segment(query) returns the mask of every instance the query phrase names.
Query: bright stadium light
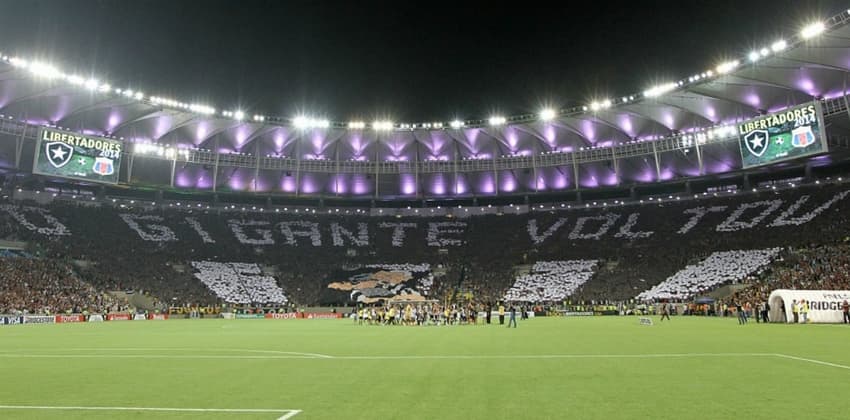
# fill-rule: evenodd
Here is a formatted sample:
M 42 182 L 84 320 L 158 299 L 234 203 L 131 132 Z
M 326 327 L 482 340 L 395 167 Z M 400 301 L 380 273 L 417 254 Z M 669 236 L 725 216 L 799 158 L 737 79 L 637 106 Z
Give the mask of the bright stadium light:
M 86 81 L 84 85 L 87 89 L 92 90 L 96 90 L 99 85 L 99 84 L 98 80 L 94 79 L 90 79 Z
M 748 54 L 748 57 L 751 62 L 755 62 L 759 60 L 761 57 L 759 52 L 757 51 L 753 51 Z
M 653 97 L 657 97 L 674 90 L 678 86 L 674 83 L 666 83 L 654 86 L 648 89 L 643 92 L 644 97 L 648 97 L 649 98 Z
M 779 52 L 783 50 L 787 47 L 787 42 L 784 40 L 780 40 L 775 42 L 771 45 L 772 52 Z
M 142 100 L 144 98 L 144 94 L 141 92 L 136 92 L 134 96 L 135 99 L 138 100 Z
M 364 129 L 366 125 L 365 122 L 359 121 L 353 121 L 348 123 L 348 128 L 351 129 Z
M 302 116 L 298 116 L 293 119 L 293 124 L 296 128 L 300 129 L 304 129 L 309 128 L 310 124 L 310 120 L 308 117 Z
M 462 121 L 458 120 L 455 120 L 451 122 L 450 125 L 453 129 L 458 129 L 464 126 L 464 124 Z
M 85 84 L 85 79 L 80 76 L 76 75 L 71 75 L 67 77 L 68 82 L 74 85 L 76 85 L 80 86 L 84 84 Z M 132 91 L 128 91 L 131 92 L 129 96 L 132 96 Z
M 316 126 L 320 128 L 328 128 L 330 125 L 330 121 L 326 119 L 321 119 L 323 120 L 318 120 L 314 121 L 315 125 Z
M 377 131 L 389 131 L 393 129 L 393 122 L 389 121 L 374 121 L 372 124 L 372 128 Z
M 238 120 L 240 120 L 244 119 L 245 115 L 243 111 L 239 110 L 238 110 L 233 113 L 233 117 Z
M 29 67 L 30 72 L 39 77 L 51 79 L 62 77 L 62 73 L 57 69 L 51 65 L 39 62 L 33 62 Z
M 732 60 L 734 61 L 729 61 L 719 64 L 716 69 L 717 73 L 721 74 L 725 74 L 730 72 L 732 71 L 739 66 L 740 62 L 737 60 Z
M 808 25 L 802 29 L 801 34 L 802 38 L 809 39 L 816 36 L 821 34 L 825 30 L 825 26 L 823 22 L 817 22 L 812 24 Z
M 489 123 L 491 126 L 495 126 L 502 125 L 506 123 L 506 118 L 504 117 L 498 116 L 494 116 L 489 118 Z
M 16 57 L 12 57 L 14 58 L 9 59 L 10 64 L 11 64 L 16 67 L 22 68 L 26 68 L 29 66 L 29 62 L 25 59 L 20 58 Z
M 556 111 L 552 109 L 545 109 L 541 111 L 539 115 L 541 120 L 548 121 L 554 119 L 556 115 Z

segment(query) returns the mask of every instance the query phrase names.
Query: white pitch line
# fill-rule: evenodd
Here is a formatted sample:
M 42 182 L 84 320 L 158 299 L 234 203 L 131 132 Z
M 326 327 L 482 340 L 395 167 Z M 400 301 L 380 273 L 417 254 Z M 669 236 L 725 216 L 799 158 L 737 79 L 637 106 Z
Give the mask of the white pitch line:
M 806 362 L 823 365 L 833 367 L 850 370 L 850 366 L 844 365 L 813 359 L 805 358 L 783 354 L 775 354 L 773 355 L 782 358 Z
M 163 347 L 147 347 L 149 348 L 138 347 L 124 348 L 120 347 L 104 348 L 67 348 L 68 351 L 168 351 L 201 352 L 237 352 L 271 354 L 291 355 L 298 356 L 308 356 L 312 358 L 333 358 L 334 356 L 324 354 L 303 352 L 295 352 L 275 350 L 249 349 L 235 349 L 221 348 L 217 349 L 201 348 L 185 348 Z M 16 351 L 22 351 L 27 349 L 19 349 Z
M 130 359 L 200 359 L 268 360 L 285 359 L 312 359 L 335 360 L 446 360 L 527 359 L 582 359 L 605 358 L 643 358 L 647 359 L 658 358 L 716 357 L 754 357 L 775 356 L 771 353 L 668 353 L 646 354 L 561 354 L 527 355 L 392 355 L 360 356 L 356 355 L 344 356 L 314 355 L 301 355 L 304 353 L 273 355 L 178 355 L 156 354 L 38 354 L 0 353 L 0 358 L 107 358 Z
M 0 405 L 0 409 L 13 410 L 46 410 L 69 411 L 139 411 L 162 412 L 210 412 L 233 413 L 285 413 L 276 420 L 286 420 L 300 413 L 303 410 L 291 409 L 234 409 L 212 408 L 174 408 L 152 407 L 107 407 L 63 406 L 38 406 L 16 405 Z

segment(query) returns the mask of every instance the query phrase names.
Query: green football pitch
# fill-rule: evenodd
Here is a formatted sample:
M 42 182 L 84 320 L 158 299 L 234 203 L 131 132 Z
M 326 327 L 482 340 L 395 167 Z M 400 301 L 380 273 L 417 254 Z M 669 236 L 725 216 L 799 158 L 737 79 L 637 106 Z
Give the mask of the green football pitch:
M 515 330 L 499 326 L 402 327 L 356 326 L 349 320 L 184 320 L 12 326 L 0 328 L 0 419 L 16 419 L 534 419 L 799 418 L 816 419 L 839 418 L 850 414 L 850 327 L 842 325 L 738 325 L 735 319 L 673 317 L 673 321 L 642 326 L 636 317 L 599 317 L 591 318 L 541 318 L 522 321 Z

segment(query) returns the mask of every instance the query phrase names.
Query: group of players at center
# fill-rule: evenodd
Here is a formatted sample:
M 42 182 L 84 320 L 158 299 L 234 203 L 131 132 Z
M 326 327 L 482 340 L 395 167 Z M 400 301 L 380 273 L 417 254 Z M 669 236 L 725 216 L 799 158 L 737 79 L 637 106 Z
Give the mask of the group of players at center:
M 465 305 L 441 305 L 436 303 L 414 304 L 408 303 L 403 305 L 395 304 L 380 306 L 362 307 L 352 311 L 352 317 L 358 325 L 397 325 L 420 326 L 455 325 L 474 325 L 480 322 L 490 324 L 492 311 L 490 307 L 478 306 L 471 304 Z M 518 310 L 513 305 L 507 308 L 501 303 L 497 309 L 500 324 L 504 324 L 505 316 L 509 316 L 509 326 L 516 326 L 516 318 Z M 527 316 L 525 311 L 522 311 L 523 319 Z

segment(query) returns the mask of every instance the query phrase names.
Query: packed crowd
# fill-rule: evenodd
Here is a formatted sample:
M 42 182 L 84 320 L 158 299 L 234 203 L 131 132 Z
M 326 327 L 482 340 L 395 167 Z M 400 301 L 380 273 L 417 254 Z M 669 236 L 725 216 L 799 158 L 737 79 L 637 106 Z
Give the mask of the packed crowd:
M 766 302 L 771 292 L 778 289 L 815 290 L 850 290 L 850 244 L 843 242 L 839 244 L 817 246 L 795 249 L 790 249 L 783 254 L 783 261 L 773 265 L 772 269 L 750 280 L 751 286 L 737 292 L 729 298 L 728 302 L 742 302 L 756 305 Z
M 655 202 L 604 209 L 539 210 L 524 214 L 487 215 L 464 218 L 432 218 L 275 214 L 271 212 L 210 211 L 163 208 L 152 210 L 58 201 L 45 205 L 7 201 L 0 210 L 0 239 L 25 241 L 36 260 L 60 261 L 64 264 L 41 263 L 45 269 L 69 268 L 97 293 L 109 290 L 133 290 L 150 294 L 169 306 L 219 305 L 228 301 L 282 300 L 308 305 L 319 303 L 334 272 L 342 267 L 414 262 L 440 268 L 444 272 L 428 286 L 431 300 L 493 305 L 506 298 L 527 300 L 628 301 L 717 252 L 732 250 L 761 250 L 779 247 L 810 248 L 839 242 L 848 236 L 848 186 L 822 185 L 784 191 L 770 191 L 691 200 Z M 232 277 L 245 284 L 243 275 L 200 279 L 191 261 L 233 262 L 274 268 L 275 285 L 268 279 L 262 283 L 269 293 L 254 294 L 224 287 Z M 784 281 L 832 286 L 846 283 L 832 259 L 825 262 L 813 253 L 788 270 L 800 273 L 774 277 L 777 286 Z M 596 261 L 592 269 L 559 274 L 535 264 L 559 261 Z M 682 286 L 682 294 L 705 291 L 711 284 L 696 287 Z
M 126 303 L 119 302 L 108 294 L 99 292 L 90 285 L 80 280 L 67 264 L 49 260 L 18 257 L 0 259 L 0 314 L 20 313 L 39 314 L 53 314 L 69 312 L 82 313 L 87 311 L 94 312 L 122 311 L 126 309 Z

